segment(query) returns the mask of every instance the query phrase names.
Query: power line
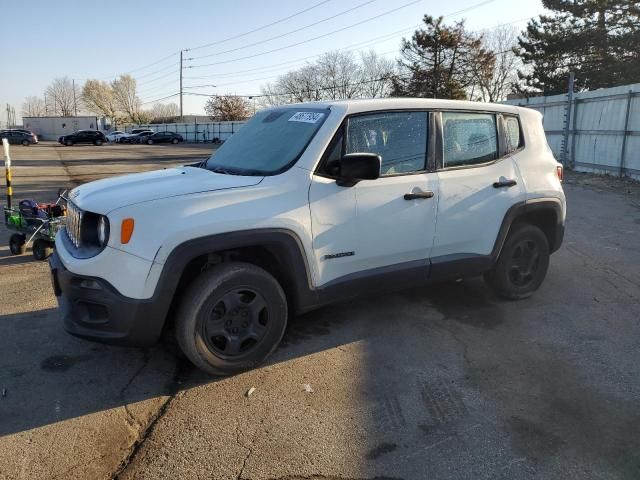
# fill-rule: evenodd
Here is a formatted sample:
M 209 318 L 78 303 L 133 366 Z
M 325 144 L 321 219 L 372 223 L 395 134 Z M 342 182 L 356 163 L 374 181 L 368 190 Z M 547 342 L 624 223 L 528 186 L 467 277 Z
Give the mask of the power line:
M 175 68 L 178 64 L 177 61 L 176 63 L 168 65 L 169 66 L 164 67 L 161 69 L 156 70 L 152 72 L 147 73 L 143 75 L 137 76 L 136 77 L 137 80 L 143 78 L 165 71 L 171 68 Z
M 149 64 L 127 71 L 113 74 L 113 75 L 95 78 L 74 78 L 77 80 L 90 80 L 94 79 L 99 80 L 112 80 L 116 78 L 120 75 L 131 74 L 134 72 L 142 70 L 161 63 L 174 56 L 180 52 L 175 52 Z M 144 75 L 149 75 L 152 73 Z
M 147 95 L 151 92 L 157 92 L 160 88 L 165 88 L 169 85 L 175 85 L 178 79 L 174 79 L 169 82 L 166 82 L 152 87 L 147 89 L 144 89 L 140 92 L 137 93 L 140 95 Z
M 377 82 L 382 81 L 389 80 L 392 76 L 386 76 L 373 79 L 345 84 L 338 87 L 333 86 L 329 87 L 320 87 L 312 89 L 317 92 L 332 90 L 336 90 L 339 88 L 345 88 Z M 273 96 L 285 96 L 293 94 L 292 92 L 273 92 L 275 93 L 261 94 L 239 95 L 227 95 L 230 96 L 249 98 L 247 97 L 257 98 Z M 209 94 L 194 92 L 185 92 L 185 94 L 197 96 L 220 96 L 216 94 Z M 395 75 L 394 78 L 410 78 L 410 76 Z
M 168 55 L 157 61 L 141 67 L 125 72 L 126 73 L 130 74 L 136 71 L 142 70 L 152 66 L 154 66 L 166 60 L 175 56 L 175 55 L 180 52 L 174 52 L 169 55 Z
M 321 35 L 302 41 L 291 44 L 271 50 L 229 60 L 199 65 L 191 65 L 185 68 L 199 68 L 216 65 L 230 63 L 246 59 L 253 58 L 283 50 L 314 41 L 334 34 L 363 24 L 385 16 L 412 5 L 419 3 L 424 0 L 414 0 L 400 6 L 372 17 L 367 18 L 361 21 Z M 487 0 L 491 2 L 495 0 Z
M 324 0 L 312 6 L 288 16 L 273 22 L 254 29 L 219 41 L 213 42 L 195 47 L 185 49 L 185 51 L 191 51 L 209 47 L 215 45 L 223 43 L 257 32 L 300 15 L 318 7 L 331 1 L 332 0 Z
M 278 73 L 280 74 L 271 75 L 267 77 L 255 78 L 237 81 L 226 83 L 221 83 L 214 86 L 221 87 L 239 84 L 255 82 L 264 80 L 268 80 L 280 77 L 283 73 Z M 201 88 L 211 87 L 212 85 L 209 84 L 205 85 L 186 86 L 183 88 L 190 88 L 194 89 Z M 396 48 L 394 50 L 386 51 L 387 52 L 378 53 L 379 56 L 382 56 L 397 52 Z
M 192 60 L 201 58 L 205 58 L 230 53 L 248 48 L 291 35 L 292 34 L 328 21 L 351 12 L 379 0 L 368 0 L 353 7 L 333 15 L 298 28 L 260 41 L 249 44 L 224 51 L 188 58 L 185 60 Z
M 141 103 L 141 105 L 145 105 L 151 103 L 153 103 L 167 99 L 180 95 L 180 93 L 176 93 L 160 98 Z
M 227 72 L 220 74 L 216 74 L 200 76 L 195 76 L 183 77 L 186 79 L 205 79 L 215 77 L 231 77 L 246 73 L 259 71 L 263 73 L 273 70 L 277 67 L 304 62 L 304 61 L 324 55 L 326 52 L 321 52 L 321 53 L 303 57 L 290 61 L 268 65 L 268 66 L 231 72 Z M 356 50 L 357 47 L 372 46 L 382 42 L 378 42 L 377 40 L 384 38 L 390 39 L 398 34 L 413 30 L 421 25 L 419 24 L 414 26 L 395 31 L 381 36 L 375 37 L 366 41 L 353 44 L 337 49 L 337 51 L 343 51 Z
M 218 78 L 223 77 L 231 77 L 250 72 L 256 72 L 265 73 L 268 71 L 279 70 L 275 67 L 300 63 L 300 62 L 323 55 L 325 52 L 314 55 L 300 58 L 290 61 L 259 68 L 240 70 L 240 71 L 196 77 L 186 77 L 184 78 L 203 79 L 214 77 Z M 362 47 L 366 45 L 372 46 L 379 43 L 384 43 L 377 40 L 382 39 L 389 39 L 399 34 L 408 32 L 420 27 L 422 23 L 405 28 L 361 42 L 350 45 L 337 50 L 342 51 L 354 50 L 357 47 Z M 496 0 L 485 0 L 481 2 L 470 6 L 455 12 L 443 15 L 444 18 L 464 13 L 491 3 Z M 230 83 L 222 84 L 218 84 L 218 86 L 225 86 L 240 83 L 245 83 L 276 78 L 280 75 L 273 75 L 268 77 L 257 78 Z M 383 56 L 396 51 L 394 50 L 379 54 Z M 188 88 L 203 88 L 207 86 L 192 86 Z M 520 19 L 509 23 L 515 23 L 523 19 Z M 361 48 L 355 51 L 363 50 Z
M 144 85 L 148 85 L 148 84 L 156 82 L 158 80 L 160 80 L 167 77 L 171 75 L 174 75 L 178 72 L 176 71 L 172 71 L 165 74 L 150 80 L 145 81 L 140 83 L 139 86 Z

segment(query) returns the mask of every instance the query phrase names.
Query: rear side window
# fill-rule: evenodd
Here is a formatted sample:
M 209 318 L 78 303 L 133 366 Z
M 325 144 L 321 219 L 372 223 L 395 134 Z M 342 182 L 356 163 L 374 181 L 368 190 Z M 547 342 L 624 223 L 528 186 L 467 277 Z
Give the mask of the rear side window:
M 512 153 L 522 146 L 521 132 L 518 118 L 510 116 L 503 116 L 504 122 L 505 138 L 506 150 L 506 154 Z
M 442 117 L 443 121 L 444 147 L 443 168 L 481 164 L 498 159 L 498 142 L 495 115 L 483 113 L 464 113 L 444 112 Z
M 381 169 L 381 176 L 419 172 L 425 170 L 427 146 L 428 122 L 428 113 L 423 111 L 416 112 L 386 112 L 356 116 L 349 119 L 347 131 L 346 153 L 376 153 L 382 158 Z

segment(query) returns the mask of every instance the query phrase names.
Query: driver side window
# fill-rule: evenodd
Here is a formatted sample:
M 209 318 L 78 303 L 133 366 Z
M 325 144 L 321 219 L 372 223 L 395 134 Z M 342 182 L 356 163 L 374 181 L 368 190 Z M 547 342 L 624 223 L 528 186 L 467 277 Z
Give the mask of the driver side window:
M 426 167 L 427 139 L 428 131 L 428 112 L 403 112 L 384 112 L 354 116 L 348 120 L 345 148 L 345 154 L 354 153 L 373 153 L 378 155 L 382 158 L 381 169 L 381 176 L 386 176 L 424 171 Z

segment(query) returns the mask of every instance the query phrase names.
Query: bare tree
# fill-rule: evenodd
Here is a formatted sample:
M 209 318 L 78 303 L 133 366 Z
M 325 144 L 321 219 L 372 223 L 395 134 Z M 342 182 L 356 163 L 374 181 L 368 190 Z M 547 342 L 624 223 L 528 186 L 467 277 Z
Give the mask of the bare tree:
M 53 104 L 54 114 L 64 116 L 73 116 L 76 109 L 76 103 L 80 95 L 76 88 L 74 91 L 74 83 L 69 77 L 55 78 L 52 83 L 45 89 L 45 94 Z
M 152 116 L 152 121 L 156 123 L 166 123 L 175 120 L 175 118 L 179 116 L 179 106 L 175 103 L 170 103 L 166 104 L 158 103 L 153 106 L 150 112 Z
M 152 122 L 153 116 L 151 111 L 147 110 L 137 110 L 134 118 L 132 121 L 137 124 L 141 125 L 142 124 L 149 124 Z
M 346 99 L 358 97 L 361 91 L 362 79 L 362 74 L 360 66 L 356 61 L 352 52 L 346 52 L 334 51 L 323 54 L 316 63 L 316 68 L 319 75 L 319 85 L 321 93 L 321 98 L 330 99 Z
M 44 101 L 42 98 L 35 96 L 26 97 L 24 102 L 22 105 L 22 113 L 23 117 L 41 117 L 46 115 L 46 106 Z
M 518 82 L 518 70 L 521 66 L 521 62 L 513 50 L 517 45 L 518 32 L 515 28 L 508 26 L 500 26 L 483 36 L 483 48 L 493 56 L 494 61 L 490 63 L 479 62 L 475 64 L 474 73 L 475 80 L 472 98 L 490 102 L 497 102 L 505 99 L 508 93 L 512 91 Z
M 251 115 L 251 109 L 249 103 L 242 97 L 231 95 L 225 95 L 221 96 L 213 96 L 207 100 L 204 109 L 213 121 L 238 121 L 248 119 Z
M 132 122 L 141 123 L 141 101 L 137 95 L 137 85 L 136 80 L 131 76 L 126 74 L 119 77 L 119 78 L 111 82 L 111 86 L 115 103 L 119 108 Z
M 120 116 L 112 87 L 109 83 L 96 80 L 87 80 L 84 85 L 82 91 L 82 100 L 84 105 L 90 112 L 109 117 L 115 119 Z
M 360 56 L 361 66 L 360 66 L 362 78 L 361 91 L 362 96 L 370 98 L 386 97 L 389 96 L 392 86 L 392 80 L 395 74 L 395 61 L 378 55 L 373 49 L 366 52 L 362 52 Z

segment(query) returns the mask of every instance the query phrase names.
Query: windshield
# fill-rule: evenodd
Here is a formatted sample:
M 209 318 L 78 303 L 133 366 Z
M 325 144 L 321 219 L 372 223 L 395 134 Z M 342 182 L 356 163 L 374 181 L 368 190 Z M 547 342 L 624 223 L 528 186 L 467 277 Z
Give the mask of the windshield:
M 329 109 L 300 107 L 277 109 L 259 112 L 226 141 L 206 162 L 206 168 L 215 172 L 242 175 L 271 175 L 281 172 L 294 163 L 303 152 L 329 114 Z

